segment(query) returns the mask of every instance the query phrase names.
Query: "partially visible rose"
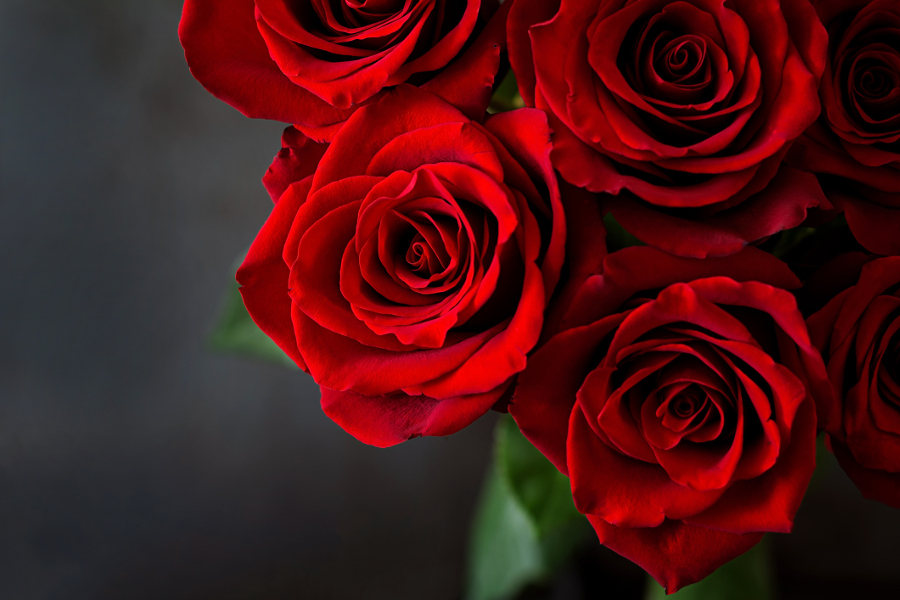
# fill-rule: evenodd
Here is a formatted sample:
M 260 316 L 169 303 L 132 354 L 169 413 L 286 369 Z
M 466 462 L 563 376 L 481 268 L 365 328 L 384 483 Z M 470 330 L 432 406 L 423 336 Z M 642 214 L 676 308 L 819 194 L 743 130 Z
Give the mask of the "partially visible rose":
M 830 445 L 842 467 L 866 497 L 900 509 L 900 257 L 876 259 L 863 266 L 857 283 L 841 293 L 808 320 L 812 340 L 826 357 L 828 372 L 837 396 L 839 411 L 828 428 Z
M 649 247 L 631 247 L 608 255 L 599 273 L 585 280 L 567 310 L 562 329 L 535 353 L 519 379 L 509 410 L 524 434 L 570 479 L 576 507 L 587 516 L 604 545 L 640 565 L 671 592 L 698 580 L 759 542 L 765 532 L 788 532 L 814 469 L 817 406 L 826 414 L 834 401 L 821 356 L 810 343 L 805 323 L 789 290 L 800 284 L 783 262 L 753 247 L 726 258 L 696 259 L 676 258 Z
M 849 226 L 864 247 L 879 254 L 900 254 L 900 156 L 900 5 L 893 0 L 818 0 L 814 6 L 829 35 L 829 46 L 825 72 L 821 80 L 819 93 L 823 108 L 821 117 L 794 146 L 787 158 L 790 164 L 809 171 L 848 178 L 849 182 L 829 181 L 824 182 L 826 194 L 836 207 L 845 212 Z
M 482 126 L 436 96 L 405 84 L 353 115 L 322 156 L 321 146 L 298 142 L 292 134 L 266 178 L 267 186 L 279 199 L 237 275 L 245 303 L 255 322 L 321 385 L 323 410 L 348 432 L 367 443 L 385 447 L 419 435 L 447 435 L 479 418 L 501 398 L 539 340 L 548 302 L 562 274 L 567 230 L 560 191 L 550 160 L 550 132 L 542 112 L 530 108 L 489 116 Z M 601 260 L 604 252 L 602 222 L 591 195 L 570 188 L 564 201 L 575 219 L 572 241 L 594 236 L 594 256 L 579 251 L 580 262 Z M 304 167 L 320 157 L 313 176 Z
M 192 74 L 212 93 L 249 116 L 293 123 L 310 137 L 329 140 L 360 104 L 376 99 L 384 89 L 406 82 L 426 83 L 453 62 L 466 46 L 471 44 L 498 7 L 497 0 L 355 0 L 292 2 L 285 0 L 185 0 L 179 34 Z M 504 42 L 502 31 L 507 8 L 502 10 L 490 40 L 483 40 L 463 56 L 463 62 L 435 86 L 435 93 L 478 98 L 489 91 L 499 60 L 499 48 Z
M 618 222 L 644 242 L 678 255 L 697 257 L 728 255 L 752 242 L 801 223 L 810 207 L 829 207 L 814 177 L 789 168 L 778 169 L 789 146 L 819 115 L 817 85 L 824 66 L 827 37 L 808 0 L 627 0 L 517 0 L 509 13 L 508 32 L 510 58 L 525 104 L 547 110 L 555 134 L 553 160 L 565 180 L 603 195 L 604 210 L 611 211 Z

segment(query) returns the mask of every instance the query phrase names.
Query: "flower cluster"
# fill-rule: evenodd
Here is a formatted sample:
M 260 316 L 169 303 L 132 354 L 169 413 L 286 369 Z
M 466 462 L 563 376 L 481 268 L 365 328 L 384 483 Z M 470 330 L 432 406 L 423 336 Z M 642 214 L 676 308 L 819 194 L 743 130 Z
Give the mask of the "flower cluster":
M 383 448 L 418 436 L 453 434 L 492 409 L 510 412 L 525 436 L 570 480 L 574 501 L 605 545 L 642 566 L 671 592 L 698 580 L 759 542 L 765 532 L 789 532 L 815 467 L 816 439 L 820 433 L 863 495 L 900 508 L 900 100 L 900 5 L 894 0 L 505 0 L 186 0 L 179 32 L 192 73 L 208 90 L 247 115 L 289 122 L 280 150 L 263 181 L 275 205 L 237 274 L 246 307 L 257 325 L 321 387 L 323 411 L 355 438 Z M 488 107 L 502 77 L 514 77 L 524 107 L 503 112 Z

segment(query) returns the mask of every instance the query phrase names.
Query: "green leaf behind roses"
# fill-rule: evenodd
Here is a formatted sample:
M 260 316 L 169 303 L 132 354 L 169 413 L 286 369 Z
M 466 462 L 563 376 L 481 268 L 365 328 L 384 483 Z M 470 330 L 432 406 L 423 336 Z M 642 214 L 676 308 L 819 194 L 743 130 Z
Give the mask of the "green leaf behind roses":
M 243 303 L 237 282 L 232 279 L 224 298 L 218 320 L 208 341 L 210 348 L 217 351 L 295 367 L 295 363 L 253 322 Z
M 610 252 L 633 246 L 642 246 L 647 245 L 635 236 L 624 228 L 615 218 L 610 211 L 603 218 L 604 224 L 607 231 L 606 236 L 607 245 Z
M 548 581 L 588 536 L 591 529 L 585 518 L 574 507 L 568 478 L 563 475 L 521 434 L 512 418 L 506 415 L 499 420 L 495 433 L 494 461 L 483 489 L 471 536 L 466 599 L 471 600 L 501 600 L 511 598 L 528 585 Z
M 671 595 L 666 596 L 664 588 L 649 578 L 645 600 L 767 600 L 774 598 L 772 569 L 769 557 L 767 541 L 764 537 L 763 541 L 746 553 L 725 564 L 700 582 L 690 585 Z
M 500 83 L 496 88 L 491 98 L 487 112 L 493 114 L 517 109 L 525 106 L 523 99 L 519 93 L 516 79 L 512 69 L 508 69 L 506 74 Z

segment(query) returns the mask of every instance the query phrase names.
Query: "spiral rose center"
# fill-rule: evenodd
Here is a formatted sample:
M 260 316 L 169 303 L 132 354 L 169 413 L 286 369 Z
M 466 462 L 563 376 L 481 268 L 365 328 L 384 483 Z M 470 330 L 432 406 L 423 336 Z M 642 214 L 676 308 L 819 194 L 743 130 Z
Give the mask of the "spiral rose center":
M 672 404 L 672 409 L 675 415 L 681 418 L 688 418 L 697 412 L 698 404 L 694 397 L 683 395 L 679 395 Z
M 845 100 L 845 108 L 850 111 L 859 126 L 871 131 L 894 130 L 898 127 L 896 121 L 900 111 L 900 54 L 895 49 L 887 47 L 882 44 L 876 44 L 858 53 L 850 63 L 848 78 L 849 97 Z
M 655 70 L 662 80 L 678 84 L 691 83 L 693 78 L 697 75 L 704 64 L 706 56 L 705 42 L 700 37 L 687 35 L 672 40 L 659 51 L 654 61 Z
M 410 244 L 406 254 L 406 261 L 413 271 L 422 276 L 427 277 L 442 269 L 440 263 L 434 251 L 430 247 L 427 241 L 421 233 L 417 233 Z
M 876 100 L 883 97 L 896 87 L 896 74 L 893 74 L 883 67 L 879 66 L 863 71 L 858 78 L 857 89 L 860 94 L 870 100 Z

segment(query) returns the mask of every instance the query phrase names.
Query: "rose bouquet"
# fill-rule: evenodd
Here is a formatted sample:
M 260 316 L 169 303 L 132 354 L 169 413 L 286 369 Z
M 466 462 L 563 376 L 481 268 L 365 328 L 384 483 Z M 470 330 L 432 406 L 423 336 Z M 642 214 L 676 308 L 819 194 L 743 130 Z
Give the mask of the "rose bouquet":
M 498 525 L 496 510 L 479 512 L 475 553 L 488 551 L 493 537 L 536 544 L 540 565 L 472 573 L 473 597 L 506 598 L 531 578 L 548 576 L 588 521 L 602 544 L 636 563 L 672 593 L 755 547 L 767 532 L 789 532 L 815 469 L 820 438 L 864 495 L 900 509 L 900 256 L 900 182 L 900 3 L 889 0 L 506 0 L 186 0 L 179 32 L 192 73 L 211 92 L 248 116 L 288 122 L 279 152 L 262 180 L 275 205 L 236 273 L 242 299 L 231 312 L 230 327 L 247 315 L 275 345 L 264 352 L 288 358 L 320 384 L 323 412 L 360 441 L 384 448 L 420 436 L 452 435 L 492 409 L 510 414 L 499 425 L 497 455 L 484 506 L 507 493 L 532 526 L 526 539 Z

